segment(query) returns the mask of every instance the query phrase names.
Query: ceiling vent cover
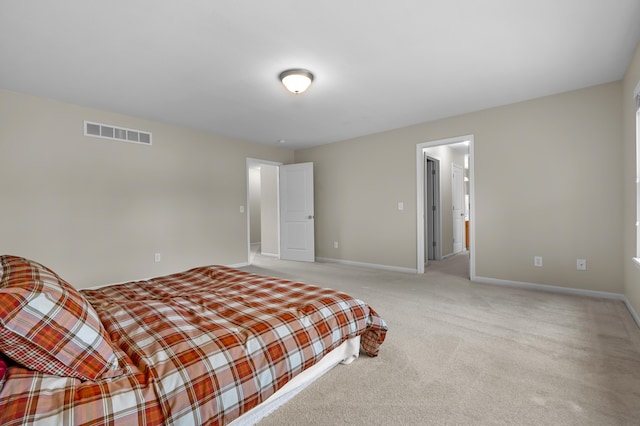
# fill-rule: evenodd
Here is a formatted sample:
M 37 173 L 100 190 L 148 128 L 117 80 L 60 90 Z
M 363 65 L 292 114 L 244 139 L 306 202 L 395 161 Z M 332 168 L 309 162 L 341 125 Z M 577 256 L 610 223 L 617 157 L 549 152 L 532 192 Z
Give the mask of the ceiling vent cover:
M 92 122 L 88 121 L 84 121 L 84 135 L 93 137 L 140 144 L 145 145 L 152 145 L 152 136 L 151 132 L 125 128 L 111 125 Z

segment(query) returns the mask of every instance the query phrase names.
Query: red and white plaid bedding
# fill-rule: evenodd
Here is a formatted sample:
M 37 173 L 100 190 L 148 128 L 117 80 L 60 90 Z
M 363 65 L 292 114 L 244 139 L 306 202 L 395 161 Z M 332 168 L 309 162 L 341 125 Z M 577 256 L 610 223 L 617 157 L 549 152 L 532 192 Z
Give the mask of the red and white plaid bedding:
M 119 377 L 88 381 L 39 373 L 14 365 L 9 366 L 5 382 L 0 391 L 0 425 L 72 424 L 209 425 L 229 423 L 267 398 L 299 373 L 311 366 L 347 339 L 361 335 L 361 351 L 376 357 L 388 327 L 370 306 L 341 292 L 280 279 L 255 275 L 222 266 L 208 266 L 154 279 L 80 291 L 94 307 L 112 341 L 121 366 L 125 366 L 126 373 Z

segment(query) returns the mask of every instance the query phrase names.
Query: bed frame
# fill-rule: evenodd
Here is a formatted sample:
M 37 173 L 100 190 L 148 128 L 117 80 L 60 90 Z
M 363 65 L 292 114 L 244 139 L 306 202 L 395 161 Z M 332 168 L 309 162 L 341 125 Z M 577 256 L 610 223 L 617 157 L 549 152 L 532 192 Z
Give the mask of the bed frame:
M 290 400 L 303 390 L 330 370 L 339 364 L 347 365 L 351 363 L 359 357 L 360 339 L 360 335 L 344 342 L 337 348 L 328 354 L 318 363 L 298 375 L 275 393 L 259 405 L 231 422 L 230 426 L 252 425 L 257 423 L 262 419 L 270 414 Z

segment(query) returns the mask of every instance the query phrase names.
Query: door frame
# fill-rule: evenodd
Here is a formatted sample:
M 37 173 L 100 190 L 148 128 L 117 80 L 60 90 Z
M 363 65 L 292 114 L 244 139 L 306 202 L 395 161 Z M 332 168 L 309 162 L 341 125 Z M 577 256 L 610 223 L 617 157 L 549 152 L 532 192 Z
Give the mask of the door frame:
M 251 220 L 250 211 L 250 174 L 249 169 L 264 164 L 278 167 L 284 164 L 283 163 L 246 157 L 246 161 L 246 208 L 245 212 L 246 216 L 247 236 L 247 263 L 251 264 L 251 227 L 250 218 Z M 279 227 L 280 218 L 279 199 L 279 183 L 277 186 L 278 195 L 277 193 L 277 202 L 278 206 L 277 211 L 278 218 L 277 222 Z M 278 237 L 278 251 L 280 250 L 280 232 L 279 228 L 277 233 Z M 280 253 L 278 252 L 278 258 Z
M 474 135 L 470 134 L 449 138 L 420 143 L 416 144 L 416 179 L 417 191 L 416 195 L 417 227 L 417 254 L 416 269 L 418 274 L 423 274 L 425 269 L 425 238 L 424 234 L 425 214 L 424 210 L 425 202 L 424 198 L 425 184 L 425 170 L 424 149 L 426 148 L 463 142 L 468 141 L 469 145 L 468 156 L 469 154 L 469 195 L 470 201 L 469 230 L 470 246 L 469 244 L 470 256 L 470 280 L 476 280 L 476 274 L 475 267 L 476 263 L 475 232 L 475 189 L 474 166 Z

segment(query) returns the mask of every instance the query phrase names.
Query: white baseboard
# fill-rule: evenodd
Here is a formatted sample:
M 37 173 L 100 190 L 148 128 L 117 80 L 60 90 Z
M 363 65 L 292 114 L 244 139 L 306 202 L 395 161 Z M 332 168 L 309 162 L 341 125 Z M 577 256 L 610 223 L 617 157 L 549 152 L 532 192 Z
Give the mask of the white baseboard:
M 261 252 L 260 255 L 268 257 L 272 257 L 279 258 L 279 255 L 277 253 L 273 253 Z
M 230 265 L 224 265 L 231 268 L 238 268 L 250 266 L 250 263 L 248 262 L 241 262 L 243 263 L 239 263 Z
M 333 263 L 370 268 L 397 272 L 410 273 L 416 274 L 418 269 L 392 266 L 388 265 L 366 263 L 339 259 L 316 257 L 316 261 L 320 262 L 329 263 Z
M 487 284 L 506 286 L 534 290 L 565 294 L 584 296 L 623 301 L 629 312 L 636 323 L 640 328 L 640 318 L 635 311 L 625 295 L 617 293 L 606 292 L 589 290 L 563 287 L 548 285 L 523 282 L 506 280 L 476 276 L 473 280 L 475 282 Z
M 476 276 L 474 281 L 487 284 L 501 285 L 506 286 L 545 291 L 567 294 L 595 297 L 609 299 L 619 300 L 623 301 L 625 299 L 624 295 L 616 293 L 605 292 L 563 287 L 533 283 L 514 281 L 483 277 Z
M 631 315 L 635 321 L 639 328 L 640 326 L 640 317 L 635 311 L 629 300 L 628 300 L 625 295 L 624 300 L 625 304 Z

